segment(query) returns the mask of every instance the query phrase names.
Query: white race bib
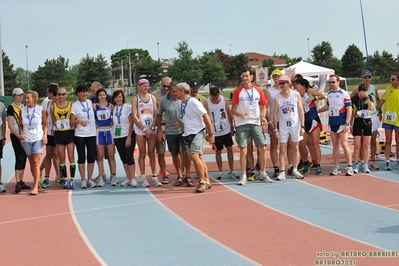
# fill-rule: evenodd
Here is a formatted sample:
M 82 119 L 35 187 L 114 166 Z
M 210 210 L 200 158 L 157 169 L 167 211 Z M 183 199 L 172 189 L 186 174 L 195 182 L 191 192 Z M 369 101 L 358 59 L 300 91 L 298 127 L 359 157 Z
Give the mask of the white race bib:
M 305 103 L 304 105 L 303 103 L 303 107 L 304 113 L 306 113 L 310 110 L 309 105 Z
M 58 129 L 70 129 L 70 120 L 68 119 L 64 119 L 62 120 L 58 120 L 56 121 L 56 125 Z
M 336 107 L 330 107 L 329 112 L 329 116 L 336 117 L 334 116 L 339 116 L 339 109 Z
M 357 117 L 362 118 L 371 118 L 371 111 L 367 110 L 358 110 L 357 113 Z
M 388 111 L 384 113 L 384 119 L 387 121 L 392 122 L 396 122 L 397 115 L 396 112 L 390 112 Z
M 100 121 L 106 120 L 110 119 L 111 115 L 110 111 L 108 110 L 98 110 L 97 113 L 97 119 Z

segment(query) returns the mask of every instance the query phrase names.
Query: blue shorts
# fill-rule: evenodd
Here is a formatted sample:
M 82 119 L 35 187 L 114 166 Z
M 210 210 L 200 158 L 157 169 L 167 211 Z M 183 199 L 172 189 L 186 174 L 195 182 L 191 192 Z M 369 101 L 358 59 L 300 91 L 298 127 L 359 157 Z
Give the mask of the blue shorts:
M 98 129 L 97 132 L 97 140 L 96 144 L 102 146 L 109 145 L 113 145 L 114 143 L 112 133 L 111 134 L 112 129 L 110 128 L 108 129 Z
M 382 126 L 383 129 L 392 130 L 398 131 L 399 129 L 399 127 L 398 127 L 394 125 L 383 123 Z
M 342 132 L 344 128 L 344 125 L 329 125 L 330 131 L 330 132 L 337 133 L 338 133 L 338 134 Z
M 43 150 L 43 140 L 37 140 L 39 141 L 31 142 L 22 142 L 21 144 L 27 156 L 29 156 L 33 154 L 41 154 Z

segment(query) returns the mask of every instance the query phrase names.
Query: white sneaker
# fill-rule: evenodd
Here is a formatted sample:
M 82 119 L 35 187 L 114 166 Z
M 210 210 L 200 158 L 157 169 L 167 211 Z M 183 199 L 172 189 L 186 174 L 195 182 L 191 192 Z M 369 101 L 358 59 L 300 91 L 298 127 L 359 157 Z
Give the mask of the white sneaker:
M 114 175 L 112 175 L 110 181 L 111 186 L 117 186 L 118 182 L 117 177 Z
M 129 184 L 133 187 L 138 187 L 138 186 L 137 182 L 135 178 L 134 177 L 131 181 L 131 184 Z
M 3 193 L 7 191 L 5 187 L 2 185 L 0 185 L 0 193 Z
M 108 179 L 106 174 L 102 175 L 104 176 L 98 175 L 97 177 L 93 178 L 93 181 L 97 183 L 100 179 L 101 176 L 103 180 L 103 181 L 107 181 Z
M 330 175 L 334 175 L 335 176 L 339 174 L 341 174 L 341 172 L 339 168 L 335 167 L 334 168 L 330 174 Z
M 152 177 L 153 185 L 157 187 L 162 186 L 162 183 L 160 183 L 157 177 L 158 176 L 154 176 Z
M 87 186 L 87 187 L 91 188 L 95 188 L 96 187 L 96 183 L 92 180 L 94 179 L 90 179 L 89 181 L 88 179 Z
M 145 188 L 146 187 L 150 187 L 150 185 L 148 181 L 147 182 L 147 178 L 145 178 L 141 180 L 141 187 Z
M 276 180 L 281 181 L 286 179 L 285 171 L 280 171 L 280 172 L 276 178 Z
M 127 179 L 121 183 L 120 186 L 124 187 L 129 186 L 131 186 L 131 180 Z
M 247 178 L 244 176 L 243 175 L 240 179 L 240 182 L 239 180 L 238 185 L 240 185 L 244 186 L 247 182 Z
M 102 179 L 104 178 L 98 178 L 98 180 L 96 184 L 97 187 L 103 187 L 105 184 L 104 180 Z
M 219 172 L 217 176 L 217 180 L 221 180 L 224 179 L 224 172 Z
M 231 171 L 231 172 L 228 173 L 228 177 L 230 178 L 237 179 L 238 177 L 235 173 Z
M 81 185 L 81 189 L 86 189 L 87 187 L 87 181 L 86 180 L 82 180 Z
M 259 179 L 267 183 L 271 183 L 273 182 L 270 178 L 267 172 L 266 173 L 260 172 Z
M 302 175 L 297 171 L 294 171 L 292 175 L 293 178 L 298 179 L 302 179 L 305 177 Z
M 348 176 L 353 176 L 354 172 L 352 167 L 347 167 L 347 171 L 345 175 Z

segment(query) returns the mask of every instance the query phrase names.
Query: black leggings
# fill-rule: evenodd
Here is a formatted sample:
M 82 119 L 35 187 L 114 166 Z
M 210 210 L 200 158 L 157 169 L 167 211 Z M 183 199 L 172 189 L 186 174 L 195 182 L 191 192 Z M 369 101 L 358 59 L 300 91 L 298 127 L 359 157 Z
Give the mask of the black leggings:
M 86 160 L 86 148 L 87 150 L 87 162 L 90 163 L 94 163 L 96 159 L 96 136 L 88 137 L 76 137 L 75 135 L 74 141 L 76 148 L 78 156 L 78 160 L 77 163 L 80 164 L 85 164 Z
M 114 139 L 114 142 L 121 160 L 123 163 L 124 164 L 130 165 L 134 165 L 135 163 L 133 154 L 136 143 L 136 138 L 134 133 L 133 132 L 131 140 L 131 144 L 129 147 L 125 147 L 125 144 L 127 137 L 119 138 Z
M 27 156 L 23 148 L 22 147 L 20 140 L 13 134 L 10 134 L 10 137 L 15 156 L 15 170 L 21 170 L 25 169 L 26 164 Z

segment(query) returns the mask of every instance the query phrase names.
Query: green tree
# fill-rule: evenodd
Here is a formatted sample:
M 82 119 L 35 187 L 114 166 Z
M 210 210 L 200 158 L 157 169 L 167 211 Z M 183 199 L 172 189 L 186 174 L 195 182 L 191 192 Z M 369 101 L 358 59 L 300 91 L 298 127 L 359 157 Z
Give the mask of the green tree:
M 274 53 L 273 57 L 281 58 L 282 59 L 286 60 L 286 64 L 289 66 L 290 66 L 299 62 L 302 61 L 302 57 L 292 58 L 291 58 L 286 54 L 284 54 L 278 55 Z
M 77 78 L 77 84 L 87 83 L 88 85 L 95 81 L 105 84 L 111 80 L 111 70 L 108 66 L 107 62 L 102 54 L 98 55 L 96 58 L 90 57 L 87 53 L 86 57 L 82 58 L 80 62 L 78 70 L 79 70 Z
M 19 87 L 22 88 L 27 89 L 28 85 L 27 84 L 27 71 L 20 67 L 19 66 L 16 70 L 16 74 L 17 76 L 16 78 L 17 82 L 17 86 L 15 87 Z
M 154 60 L 149 56 L 147 56 L 137 61 L 135 68 L 137 77 L 143 77 L 147 78 L 150 82 L 150 84 L 154 85 L 158 83 L 161 79 L 162 78 L 162 74 L 161 63 L 156 60 Z
M 67 86 L 67 72 L 69 61 L 69 59 L 66 59 L 60 56 L 56 59 L 48 60 L 45 61 L 44 66 L 39 66 L 37 71 L 33 72 L 31 76 L 33 81 L 32 89 L 38 92 L 39 96 L 43 97 L 46 93 L 46 88 L 49 83 L 54 82 L 58 83 L 61 86 Z
M 218 53 L 206 53 L 206 52 L 199 58 L 199 62 L 201 67 L 202 74 L 201 81 L 204 84 L 220 83 L 225 81 L 227 79 L 221 62 L 218 57 Z
M 371 66 L 371 70 L 373 74 L 379 76 L 384 79 L 390 77 L 391 73 L 395 71 L 396 64 L 395 59 L 394 59 L 392 54 L 387 52 L 388 51 L 383 50 L 381 54 L 377 51 L 375 51 L 373 55 L 369 56 L 369 61 Z
M 330 68 L 331 62 L 333 58 L 333 51 L 332 47 L 330 43 L 325 41 L 322 41 L 322 43 L 317 45 L 313 48 L 311 52 L 312 62 L 314 64 L 325 67 Z
M 342 75 L 346 77 L 358 77 L 362 71 L 365 67 L 364 57 L 363 54 L 358 47 L 354 44 L 350 45 L 349 45 L 341 59 L 342 67 Z
M 262 61 L 262 67 L 267 67 L 268 69 L 269 76 L 276 68 L 274 64 L 274 61 L 271 59 L 266 60 L 266 59 Z
M 66 80 L 68 85 L 67 86 L 67 90 L 75 89 L 76 88 L 78 84 L 77 85 L 77 81 L 79 70 L 79 65 L 77 64 L 78 65 L 74 65 L 70 67 L 69 66 L 66 76 Z
M 242 53 L 237 55 L 229 57 L 227 68 L 226 70 L 227 74 L 227 78 L 228 78 L 230 82 L 232 82 L 236 84 L 240 84 L 241 80 L 242 69 L 243 70 L 247 68 L 248 68 L 248 63 L 249 59 L 248 58 L 245 54 Z
M 168 70 L 168 74 L 173 80 L 177 80 L 189 82 L 193 79 L 200 79 L 202 76 L 202 72 L 198 63 L 198 59 L 193 57 L 193 51 L 189 47 L 188 43 L 184 41 L 178 43 L 178 47 L 175 48 L 178 54 L 177 58 L 172 58 L 172 63 Z
M 11 95 L 13 89 L 18 86 L 17 76 L 17 72 L 13 70 L 14 65 L 10 63 L 10 61 L 8 57 L 4 51 L 2 51 L 3 67 L 4 86 L 5 90 L 4 91 L 4 95 Z

